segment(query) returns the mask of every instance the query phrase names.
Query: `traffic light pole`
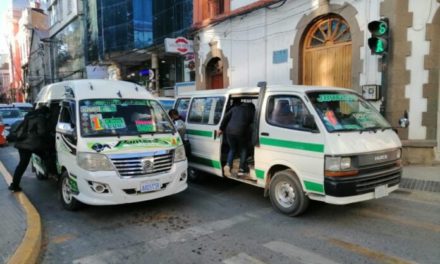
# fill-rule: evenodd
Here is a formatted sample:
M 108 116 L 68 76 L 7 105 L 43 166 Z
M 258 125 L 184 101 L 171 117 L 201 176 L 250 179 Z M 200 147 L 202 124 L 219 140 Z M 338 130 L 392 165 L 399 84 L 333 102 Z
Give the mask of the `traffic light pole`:
M 386 119 L 386 111 L 387 107 L 386 106 L 387 102 L 388 88 L 388 70 L 389 58 L 389 54 L 384 54 L 381 59 L 381 83 L 382 89 L 381 93 L 382 101 L 380 107 L 380 112 Z

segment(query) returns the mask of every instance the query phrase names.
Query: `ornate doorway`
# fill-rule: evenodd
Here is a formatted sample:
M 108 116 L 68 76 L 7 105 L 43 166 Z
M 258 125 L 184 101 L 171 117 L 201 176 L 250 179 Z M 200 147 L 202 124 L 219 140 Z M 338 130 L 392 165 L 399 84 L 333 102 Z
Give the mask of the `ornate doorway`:
M 207 89 L 220 89 L 224 88 L 223 77 L 223 67 L 221 59 L 217 57 L 213 57 L 208 63 L 206 67 L 206 79 Z
M 303 60 L 301 72 L 302 72 L 302 83 L 306 85 L 331 86 L 351 88 L 352 84 L 352 45 L 350 28 L 347 22 L 342 18 L 336 15 L 330 15 L 319 19 L 314 22 L 306 33 L 303 44 Z

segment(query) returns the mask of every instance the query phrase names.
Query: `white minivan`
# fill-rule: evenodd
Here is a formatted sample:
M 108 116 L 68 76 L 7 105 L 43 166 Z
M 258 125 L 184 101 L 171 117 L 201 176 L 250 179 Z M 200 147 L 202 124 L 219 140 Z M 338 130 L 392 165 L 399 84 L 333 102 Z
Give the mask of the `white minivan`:
M 250 173 L 240 178 L 237 173 L 238 163 L 234 162 L 231 179 L 263 188 L 274 206 L 283 213 L 294 216 L 302 213 L 307 207 L 310 199 L 333 204 L 348 204 L 382 197 L 397 189 L 401 178 L 401 143 L 397 134 L 373 106 L 352 90 L 337 88 L 297 86 L 268 86 L 264 84 L 260 87 L 197 91 L 180 94 L 176 101 L 175 107 L 186 118 L 187 132 L 191 145 L 191 153 L 189 154 L 190 178 L 195 177 L 197 171 L 204 171 L 221 177 L 225 177 L 223 169 L 229 148 L 224 135 L 220 136 L 218 132 L 225 113 L 232 107 L 234 100 L 253 104 L 256 108 L 252 134 L 242 139 L 250 146 Z
M 59 190 L 63 206 L 67 209 L 74 210 L 80 202 L 92 205 L 108 205 L 130 203 L 154 199 L 178 193 L 187 188 L 187 161 L 182 141 L 165 111 L 149 92 L 135 84 L 121 81 L 99 80 L 73 80 L 48 85 L 42 89 L 36 100 L 37 106 L 45 105 L 50 108 L 52 119 L 49 123 L 51 128 L 56 151 L 54 157 L 43 157 L 33 156 L 32 166 L 39 179 L 47 177 L 49 164 L 43 160 L 55 159 L 59 180 Z

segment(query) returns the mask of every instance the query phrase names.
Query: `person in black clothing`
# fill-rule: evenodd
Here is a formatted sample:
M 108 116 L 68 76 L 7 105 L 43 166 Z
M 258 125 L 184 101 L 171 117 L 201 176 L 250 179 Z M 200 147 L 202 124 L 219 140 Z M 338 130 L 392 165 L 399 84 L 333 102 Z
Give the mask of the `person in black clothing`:
M 13 180 L 8 189 L 15 192 L 21 191 L 20 184 L 21 179 L 29 163 L 33 153 L 37 154 L 44 157 L 47 144 L 48 131 L 47 124 L 49 112 L 49 108 L 45 106 L 41 106 L 40 108 L 30 112 L 26 115 L 23 121 L 23 136 L 16 141 L 15 146 L 18 150 L 20 159 L 13 176 Z
M 240 149 L 240 165 L 238 175 L 241 176 L 249 172 L 249 169 L 246 161 L 247 159 L 249 145 L 246 139 L 250 138 L 251 132 L 251 124 L 252 124 L 255 112 L 255 107 L 251 107 L 251 103 L 241 103 L 238 101 L 234 101 L 234 105 L 226 114 L 220 126 L 219 134 L 225 132 L 229 148 L 227 159 L 227 163 L 224 168 L 224 172 L 225 176 L 231 176 L 231 170 L 235 153 Z

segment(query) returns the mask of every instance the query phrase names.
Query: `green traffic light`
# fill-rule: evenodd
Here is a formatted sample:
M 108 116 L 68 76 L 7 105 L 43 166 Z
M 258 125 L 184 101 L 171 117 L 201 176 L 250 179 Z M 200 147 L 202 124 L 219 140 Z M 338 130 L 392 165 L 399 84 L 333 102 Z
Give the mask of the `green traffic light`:
M 380 23 L 378 30 L 379 35 L 382 35 L 386 33 L 388 28 L 387 27 L 386 23 L 382 22 L 383 23 Z
M 379 54 L 384 52 L 385 48 L 384 50 L 384 43 L 380 40 L 378 40 L 375 48 L 375 52 Z

